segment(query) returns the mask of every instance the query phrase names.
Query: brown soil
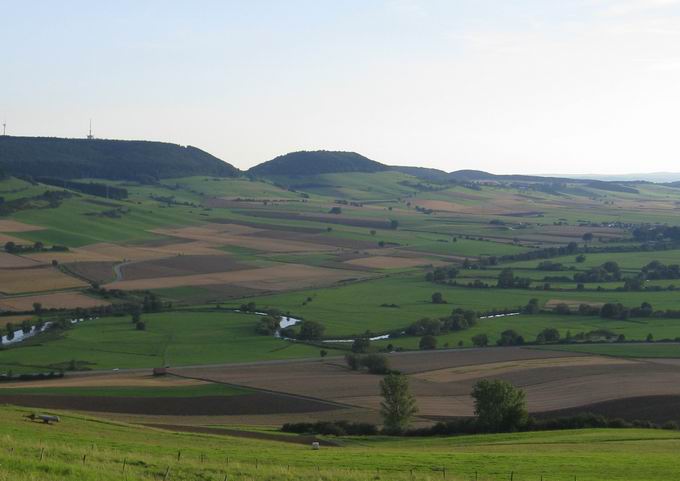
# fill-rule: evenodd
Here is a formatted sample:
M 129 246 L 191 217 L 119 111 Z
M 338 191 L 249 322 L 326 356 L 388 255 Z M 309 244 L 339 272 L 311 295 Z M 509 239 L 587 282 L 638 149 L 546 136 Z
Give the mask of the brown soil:
M 13 268 L 19 268 L 34 267 L 41 264 L 40 263 L 32 259 L 11 254 L 4 252 L 0 252 L 0 268 L 4 269 Z
M 150 398 L 133 397 L 79 396 L 24 394 L 3 395 L 0 391 L 0 403 L 39 408 L 97 412 L 163 415 L 250 415 L 280 413 L 299 413 L 324 411 L 338 409 L 336 405 L 308 399 L 294 398 L 289 396 L 266 393 L 259 393 L 229 396 L 182 397 Z
M 46 309 L 63 309 L 80 307 L 85 308 L 94 307 L 111 304 L 103 300 L 93 298 L 77 292 L 68 292 L 66 293 L 61 293 L 37 295 L 14 297 L 0 298 L 0 310 L 13 311 L 17 312 L 32 311 L 34 303 L 40 303 Z
M 563 409 L 620 398 L 654 395 L 680 395 L 680 373 L 675 365 L 656 361 L 621 360 L 614 358 L 517 348 L 488 348 L 450 351 L 400 353 L 388 355 L 392 368 L 410 374 L 410 384 L 423 416 L 468 416 L 473 414 L 473 403 L 469 394 L 477 380 L 493 378 L 504 379 L 525 390 L 529 409 L 534 412 Z M 362 408 L 379 409 L 379 383 L 382 377 L 350 371 L 341 359 L 330 359 L 323 362 L 289 362 L 209 368 L 181 369 L 180 373 L 223 382 L 329 400 Z
M 121 270 L 124 280 L 131 280 L 203 274 L 242 270 L 251 268 L 226 255 L 216 256 L 186 255 L 188 256 L 178 256 L 155 260 L 143 261 L 125 265 L 121 267 Z
M 536 413 L 538 417 L 549 418 L 577 415 L 583 413 L 590 413 L 602 415 L 608 418 L 619 418 L 630 421 L 639 420 L 649 421 L 660 424 L 670 421 L 680 422 L 680 395 L 660 395 L 658 396 L 644 396 L 623 398 L 579 406 L 572 408 Z
M 92 262 L 79 262 L 67 264 L 62 264 L 66 269 L 76 276 L 87 280 L 91 282 L 95 282 L 101 284 L 112 281 L 115 278 L 114 267 L 117 263 L 116 262 L 100 261 L 96 261 Z
M 2 219 L 0 222 L 0 232 L 26 232 L 30 231 L 43 230 L 43 227 L 27 224 L 13 220 L 6 219 Z

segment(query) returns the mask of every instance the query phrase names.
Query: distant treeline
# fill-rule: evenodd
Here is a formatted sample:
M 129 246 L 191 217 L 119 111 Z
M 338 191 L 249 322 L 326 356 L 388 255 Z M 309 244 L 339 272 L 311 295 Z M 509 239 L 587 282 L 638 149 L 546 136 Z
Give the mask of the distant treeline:
M 0 136 L 0 168 L 10 175 L 19 176 L 43 176 L 63 179 L 96 178 L 131 180 L 146 182 L 152 182 L 162 178 L 168 178 L 198 175 L 221 176 L 235 176 L 240 173 L 235 167 L 195 147 L 158 142 L 142 141 L 69 139 L 61 138 L 26 137 Z
M 128 193 L 127 189 L 94 182 L 80 182 L 69 180 L 40 176 L 42 177 L 35 177 L 34 180 L 41 183 L 65 188 L 92 195 L 119 200 L 125 199 L 128 197 Z

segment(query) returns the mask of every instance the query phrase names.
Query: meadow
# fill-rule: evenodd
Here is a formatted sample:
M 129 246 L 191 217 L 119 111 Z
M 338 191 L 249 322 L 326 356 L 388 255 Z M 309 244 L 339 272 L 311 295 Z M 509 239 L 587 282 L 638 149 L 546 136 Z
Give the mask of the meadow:
M 4 442 L 0 454 L 0 480 L 25 481 L 37 479 L 50 480 L 106 481 L 123 479 L 218 480 L 228 479 L 241 480 L 263 479 L 276 480 L 340 480 L 411 479 L 427 481 L 439 479 L 499 481 L 508 479 L 527 480 L 541 479 L 599 481 L 653 481 L 678 477 L 677 451 L 680 447 L 680 433 L 669 431 L 629 429 L 611 430 L 587 430 L 430 438 L 343 438 L 337 447 L 323 447 L 315 452 L 309 445 L 206 434 L 178 433 L 108 421 L 69 413 L 60 413 L 61 423 L 51 426 L 28 422 L 23 418 L 30 410 L 0 406 L 0 436 Z

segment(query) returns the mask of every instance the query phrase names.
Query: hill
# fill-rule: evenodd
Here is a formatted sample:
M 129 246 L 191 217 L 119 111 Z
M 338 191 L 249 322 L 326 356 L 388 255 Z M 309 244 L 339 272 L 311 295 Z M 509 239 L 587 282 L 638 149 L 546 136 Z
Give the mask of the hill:
M 190 176 L 194 175 L 235 176 L 240 171 L 231 165 L 197 148 L 162 142 L 95 139 L 94 140 L 39 137 L 22 137 L 2 136 L 0 140 L 0 170 L 15 176 L 45 176 L 63 178 L 100 178 L 126 180 L 144 180 Z
M 302 151 L 285 154 L 251 168 L 248 173 L 258 176 L 307 176 L 333 173 L 356 172 L 378 172 L 388 170 L 387 166 L 354 152 L 332 151 Z
M 0 479 L 23 481 L 46 479 L 89 481 L 111 481 L 125 479 L 147 481 L 164 479 L 177 481 L 202 480 L 310 480 L 329 479 L 346 481 L 391 480 L 537 479 L 626 480 L 634 481 L 676 479 L 678 475 L 676 455 L 680 441 L 677 432 L 639 429 L 554 431 L 510 434 L 424 438 L 353 437 L 323 439 L 320 450 L 310 450 L 311 436 L 291 436 L 260 428 L 248 431 L 192 426 L 160 425 L 142 426 L 109 421 L 66 412 L 58 412 L 62 421 L 52 426 L 26 421 L 31 410 L 2 406 L 0 412 L 3 422 L 0 428 L 4 448 L 0 452 Z

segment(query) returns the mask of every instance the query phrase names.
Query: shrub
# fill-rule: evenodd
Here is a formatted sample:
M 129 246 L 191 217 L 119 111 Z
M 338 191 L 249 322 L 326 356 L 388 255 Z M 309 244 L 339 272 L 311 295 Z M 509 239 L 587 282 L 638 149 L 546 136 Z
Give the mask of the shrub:
M 421 338 L 419 342 L 419 348 L 422 350 L 432 350 L 437 348 L 437 338 L 431 335 L 426 335 Z

